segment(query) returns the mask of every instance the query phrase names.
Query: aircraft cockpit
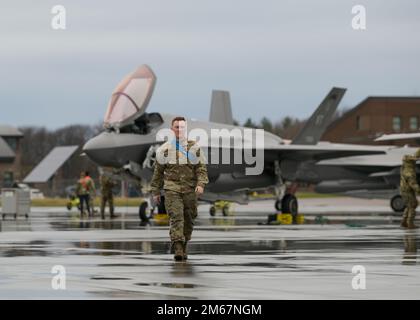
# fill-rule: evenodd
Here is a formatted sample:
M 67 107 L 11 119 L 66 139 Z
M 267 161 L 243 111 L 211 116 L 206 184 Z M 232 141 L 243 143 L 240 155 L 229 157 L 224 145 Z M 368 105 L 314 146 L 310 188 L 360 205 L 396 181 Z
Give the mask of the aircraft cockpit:
M 135 119 L 133 123 L 125 125 L 119 129 L 119 133 L 131 133 L 143 135 L 148 134 L 155 128 L 160 126 L 164 121 L 160 113 L 145 113 Z
M 152 129 L 161 125 L 164 121 L 159 113 L 147 113 L 145 112 L 153 92 L 156 81 L 156 77 L 150 68 L 146 65 L 142 65 L 132 73 L 125 78 L 118 84 L 113 93 L 104 118 L 104 126 L 106 130 L 122 133 L 148 134 Z

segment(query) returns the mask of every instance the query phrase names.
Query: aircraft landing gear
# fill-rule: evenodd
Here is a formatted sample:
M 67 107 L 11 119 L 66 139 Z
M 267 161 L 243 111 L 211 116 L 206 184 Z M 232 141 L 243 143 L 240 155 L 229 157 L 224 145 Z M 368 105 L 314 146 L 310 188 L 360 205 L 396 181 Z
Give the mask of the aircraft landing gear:
M 150 220 L 153 216 L 155 207 L 151 207 L 149 210 L 149 205 L 147 201 L 144 201 L 140 204 L 139 209 L 139 217 L 142 222 L 146 222 Z M 163 214 L 167 214 L 166 209 L 164 204 L 165 198 L 164 200 L 164 196 L 161 196 L 161 200 L 159 204 L 157 205 L 157 209 L 158 213 Z
M 210 208 L 209 212 L 211 216 L 215 216 L 217 211 L 220 210 L 222 211 L 223 216 L 229 216 L 230 214 L 230 202 L 226 201 L 216 201 Z
M 148 210 L 148 202 L 146 201 L 144 201 L 140 204 L 139 209 L 139 217 L 142 222 L 147 221 L 152 217 L 153 211 L 154 210 Z
M 275 207 L 277 211 L 281 211 L 283 213 L 289 213 L 293 216 L 295 217 L 298 213 L 298 201 L 296 197 L 292 194 L 287 194 L 280 200 L 281 199 L 276 200 L 275 205 Z
M 298 201 L 296 197 L 292 194 L 287 194 L 283 197 L 282 202 L 282 212 L 286 213 L 290 213 L 295 217 L 298 213 Z
M 275 209 L 278 211 L 282 211 L 282 200 L 279 199 L 275 201 Z
M 298 185 L 295 183 L 287 187 L 285 182 L 283 180 L 279 161 L 275 161 L 275 169 L 274 167 L 275 174 L 278 180 L 276 186 L 275 191 L 277 198 L 275 205 L 276 210 L 282 212 L 282 214 L 291 214 L 293 218 L 293 222 L 296 223 L 297 219 L 298 211 L 298 201 L 295 195 L 294 195 L 297 190 Z
M 393 197 L 392 198 L 390 201 L 390 205 L 394 212 L 402 212 L 405 210 L 406 206 L 403 199 L 401 195 L 398 194 Z
M 215 216 L 216 212 L 216 208 L 213 206 L 211 206 L 209 212 L 211 216 Z

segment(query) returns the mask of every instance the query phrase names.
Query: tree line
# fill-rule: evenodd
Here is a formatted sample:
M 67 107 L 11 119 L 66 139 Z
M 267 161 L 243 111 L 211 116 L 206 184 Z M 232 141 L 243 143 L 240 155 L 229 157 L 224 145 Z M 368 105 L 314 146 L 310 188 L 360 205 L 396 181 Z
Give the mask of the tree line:
M 56 146 L 62 146 L 77 145 L 79 148 L 69 161 L 65 162 L 59 174 L 61 179 L 76 179 L 82 170 L 89 170 L 93 175 L 97 175 L 96 165 L 86 157 L 80 155 L 82 151 L 81 149 L 85 142 L 99 133 L 102 129 L 102 125 L 70 125 L 56 129 L 47 129 L 46 127 L 30 126 L 20 127 L 19 129 L 24 135 L 20 142 L 21 158 L 21 177 L 25 178 L 35 166 Z

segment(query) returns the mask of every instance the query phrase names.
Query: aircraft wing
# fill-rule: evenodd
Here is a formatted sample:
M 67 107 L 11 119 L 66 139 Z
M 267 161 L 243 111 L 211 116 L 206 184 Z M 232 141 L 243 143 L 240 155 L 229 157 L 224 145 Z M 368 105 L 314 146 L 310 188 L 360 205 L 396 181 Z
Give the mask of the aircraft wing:
M 400 169 L 397 167 L 396 167 L 392 169 L 387 171 L 375 172 L 369 175 L 369 177 L 376 178 L 386 178 L 392 176 L 401 174 L 400 173 Z
M 341 195 L 346 196 L 364 199 L 384 199 L 388 200 L 400 192 L 396 189 L 374 190 L 363 189 L 361 190 L 355 190 L 336 193 Z
M 351 145 L 317 144 L 319 145 L 276 145 L 278 146 L 269 145 L 265 146 L 265 153 L 269 156 L 276 155 L 278 159 L 299 160 L 297 161 L 310 160 L 323 161 L 321 160 L 331 159 L 361 155 L 366 155 L 385 154 L 388 147 L 367 146 Z
M 374 155 L 368 156 L 370 157 L 363 156 L 345 157 L 332 159 L 328 159 L 317 162 L 317 165 L 342 166 L 349 167 L 367 166 L 382 167 L 393 167 L 400 166 L 402 162 L 401 159 L 396 158 L 382 157 Z
M 407 154 L 413 154 L 416 150 L 416 148 L 410 148 L 406 147 L 402 148 L 388 148 L 387 152 L 386 150 L 386 155 L 379 155 L 359 156 L 345 157 L 320 161 L 316 164 L 319 165 L 339 166 L 348 167 L 397 167 L 401 166 L 403 156 Z
M 414 139 L 420 139 L 420 132 L 416 132 L 418 133 L 411 133 L 393 134 L 385 134 L 374 140 L 377 141 L 393 141 L 397 140 Z

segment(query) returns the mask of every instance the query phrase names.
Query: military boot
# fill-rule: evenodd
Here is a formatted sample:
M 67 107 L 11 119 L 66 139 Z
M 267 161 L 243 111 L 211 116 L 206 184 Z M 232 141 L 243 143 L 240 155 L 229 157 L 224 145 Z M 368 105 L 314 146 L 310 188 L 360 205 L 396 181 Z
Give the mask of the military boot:
M 183 244 L 183 259 L 186 260 L 188 259 L 187 251 L 187 247 L 188 241 L 185 241 Z
M 178 241 L 173 244 L 174 251 L 174 259 L 177 261 L 181 261 L 183 259 L 184 253 L 184 249 L 183 242 L 182 241 Z

